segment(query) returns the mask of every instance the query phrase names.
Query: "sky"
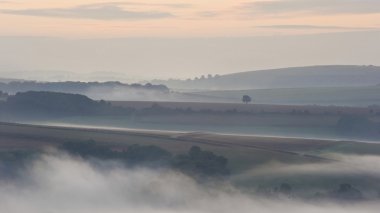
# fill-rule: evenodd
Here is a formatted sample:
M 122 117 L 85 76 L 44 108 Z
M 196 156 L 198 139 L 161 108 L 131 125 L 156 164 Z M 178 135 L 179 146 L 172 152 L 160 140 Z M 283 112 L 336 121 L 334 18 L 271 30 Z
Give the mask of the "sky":
M 373 54 L 379 54 L 379 46 L 374 39 L 380 31 L 380 0 L 374 0 L 186 0 L 113 0 L 0 0 L 0 44 L 5 45 L 0 52 L 0 74 L 5 77 L 45 78 L 49 79 L 54 77 L 86 79 L 108 79 L 119 78 L 132 81 L 155 78 L 185 78 L 198 76 L 202 74 L 222 74 L 242 71 L 292 66 L 303 66 L 325 64 L 380 64 L 380 59 L 374 59 Z M 353 48 L 367 48 L 366 51 Z

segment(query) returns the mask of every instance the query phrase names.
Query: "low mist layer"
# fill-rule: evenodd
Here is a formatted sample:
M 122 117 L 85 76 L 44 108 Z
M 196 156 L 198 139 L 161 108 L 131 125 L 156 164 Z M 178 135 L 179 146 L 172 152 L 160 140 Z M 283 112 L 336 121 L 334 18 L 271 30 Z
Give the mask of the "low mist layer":
M 139 168 L 135 169 L 127 169 L 116 162 L 110 161 L 86 161 L 80 158 L 60 153 L 46 154 L 33 161 L 20 171 L 18 177 L 11 180 L 3 178 L 0 184 L 0 211 L 9 213 L 18 212 L 81 212 L 85 213 L 104 212 L 187 212 L 287 212 L 331 212 L 335 213 L 346 212 L 378 212 L 380 205 L 377 201 L 365 201 L 352 203 L 325 201 L 304 201 L 290 197 L 267 198 L 250 193 L 243 193 L 238 188 L 234 187 L 228 182 L 214 182 L 200 183 L 180 173 L 168 170 L 159 170 Z M 292 173 L 309 172 L 308 168 L 314 166 L 315 170 L 324 170 L 330 166 L 324 167 L 312 165 L 292 169 Z M 380 157 L 357 157 L 354 164 L 370 159 L 372 163 L 379 163 Z M 373 175 L 379 175 L 375 167 Z M 336 173 L 340 172 L 338 167 Z

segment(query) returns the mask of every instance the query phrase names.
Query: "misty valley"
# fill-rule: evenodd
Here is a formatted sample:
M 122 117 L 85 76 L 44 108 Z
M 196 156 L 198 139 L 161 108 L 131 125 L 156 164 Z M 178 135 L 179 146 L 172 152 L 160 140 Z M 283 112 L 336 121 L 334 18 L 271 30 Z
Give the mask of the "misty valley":
M 262 212 L 287 211 L 301 212 L 330 210 L 334 212 L 376 212 L 380 198 L 379 171 L 380 155 L 380 107 L 375 104 L 367 106 L 313 105 L 301 105 L 251 104 L 253 98 L 242 98 L 243 103 L 199 102 L 169 102 L 155 101 L 147 96 L 145 101 L 132 101 L 108 100 L 106 95 L 97 100 L 84 96 L 88 83 L 62 83 L 13 82 L 3 84 L 0 105 L 0 188 L 1 205 L 10 212 L 37 211 L 44 208 L 59 213 L 58 208 L 83 212 L 105 211 L 182 212 L 192 211 L 203 212 L 231 212 L 235 204 L 241 213 L 257 209 Z M 126 94 L 131 88 L 136 94 L 160 90 L 160 94 L 171 94 L 170 89 L 163 85 L 116 86 Z M 84 89 L 77 95 L 61 88 L 80 84 Z M 27 202 L 14 206 L 20 197 Z M 100 86 L 119 84 L 109 82 Z
M 17 194 L 22 193 L 22 198 L 30 201 L 18 207 L 18 211 L 45 208 L 55 210 L 57 205 L 72 209 L 82 208 L 86 211 L 95 211 L 98 207 L 89 204 L 98 199 L 100 209 L 109 208 L 115 211 L 123 210 L 134 211 L 171 211 L 176 212 L 185 210 L 231 212 L 230 202 L 238 203 L 243 213 L 251 208 L 261 208 L 265 212 L 278 211 L 281 205 L 292 211 L 292 204 L 303 205 L 302 211 L 316 210 L 321 211 L 325 205 L 341 211 L 348 205 L 353 212 L 361 208 L 376 211 L 380 189 L 378 168 L 380 147 L 373 143 L 328 141 L 324 140 L 267 138 L 248 136 L 224 136 L 220 135 L 153 131 L 135 131 L 58 127 L 19 124 L 1 123 L 1 187 L 2 205 L 9 205 L 13 211 L 12 202 L 19 198 Z M 59 204 L 51 194 L 68 202 Z
M 0 213 L 310 213 L 380 213 L 380 0 L 132 0 L 0 0 Z

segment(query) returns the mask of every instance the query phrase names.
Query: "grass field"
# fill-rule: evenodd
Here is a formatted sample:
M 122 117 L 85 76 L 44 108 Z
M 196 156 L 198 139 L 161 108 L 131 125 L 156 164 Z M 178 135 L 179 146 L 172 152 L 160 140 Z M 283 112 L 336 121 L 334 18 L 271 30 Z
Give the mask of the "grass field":
M 158 131 L 129 130 L 119 129 L 107 129 L 83 127 L 53 127 L 4 123 L 0 123 L 0 148 L 2 151 L 13 150 L 27 150 L 44 149 L 50 147 L 54 147 L 65 142 L 76 141 L 94 140 L 98 143 L 105 144 L 118 149 L 122 149 L 132 144 L 151 145 L 156 145 L 175 153 L 185 153 L 192 145 L 197 145 L 203 148 L 225 156 L 230 159 L 230 166 L 233 171 L 242 171 L 257 166 L 274 161 L 286 163 L 302 163 L 319 162 L 327 160 L 329 153 L 347 153 L 380 155 L 380 144 L 355 142 L 285 138 L 245 136 L 197 133 Z

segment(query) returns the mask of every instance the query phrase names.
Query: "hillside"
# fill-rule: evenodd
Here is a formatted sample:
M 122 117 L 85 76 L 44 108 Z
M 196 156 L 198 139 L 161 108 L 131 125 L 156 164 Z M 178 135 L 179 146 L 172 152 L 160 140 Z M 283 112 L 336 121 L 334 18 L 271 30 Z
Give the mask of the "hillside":
M 6 92 L 10 94 L 16 94 L 17 92 L 38 91 L 59 92 L 63 93 L 67 93 L 80 94 L 88 96 L 94 99 L 117 99 L 119 98 L 130 99 L 134 97 L 143 97 L 141 98 L 157 95 L 165 96 L 169 93 L 169 89 L 165 85 L 139 84 L 127 84 L 119 82 L 75 82 L 71 81 L 63 82 L 48 82 L 26 81 L 11 81 L 9 82 L 0 83 L 0 91 Z
M 75 82 L 71 81 L 61 82 L 47 82 L 25 81 L 15 81 L 1 82 L 0 80 L 0 91 L 11 95 L 19 92 L 38 91 L 56 92 L 63 93 L 79 94 L 87 96 L 92 99 L 97 100 L 124 101 L 192 101 L 196 102 L 203 101 L 209 101 L 210 97 L 192 94 L 186 94 L 178 92 L 174 92 L 164 85 L 142 84 L 127 84 L 119 82 Z M 217 97 L 212 100 L 218 102 L 223 102 L 223 100 L 219 100 Z
M 52 92 L 44 92 L 28 91 L 30 92 L 19 93 L 9 96 L 6 101 L 2 102 L 0 105 L 0 119 L 9 118 L 37 118 L 43 116 L 54 117 L 80 115 L 94 115 L 111 114 L 113 115 L 121 113 L 125 113 L 126 110 L 113 107 L 108 103 L 104 101 L 95 101 L 83 95 Z
M 168 131 L 153 131 L 118 129 L 110 129 L 78 127 L 32 125 L 5 123 L 0 123 L 0 151 L 12 149 L 15 150 L 31 150 L 42 149 L 51 146 L 55 146 L 68 141 L 77 142 L 93 140 L 98 143 L 107 145 L 120 150 L 137 143 L 140 145 L 153 145 L 161 147 L 176 154 L 182 154 L 192 146 L 196 145 L 221 155 L 227 156 L 231 161 L 231 168 L 234 170 L 243 168 L 247 169 L 257 163 L 269 162 L 273 160 L 278 160 L 284 162 L 303 163 L 323 160 L 322 156 L 314 155 L 317 151 L 333 149 L 339 148 L 346 152 L 378 153 L 380 149 L 380 145 L 377 144 L 349 142 L 341 142 L 325 140 L 265 137 L 228 135 L 205 133 L 172 132 Z M 339 147 L 344 143 L 345 147 Z
M 201 78 L 197 78 L 193 80 L 175 80 L 161 81 L 157 80 L 152 82 L 155 83 L 164 84 L 171 88 L 195 90 L 224 90 L 247 89 L 285 88 L 321 87 L 336 87 L 359 86 L 372 86 L 380 83 L 380 67 L 374 66 L 333 65 L 328 66 L 322 66 L 300 67 L 265 70 L 236 73 L 219 76 L 213 76 Z
M 14 81 L 22 81 L 24 80 L 16 79 L 4 78 L 0 78 L 0 83 L 8 83 Z

